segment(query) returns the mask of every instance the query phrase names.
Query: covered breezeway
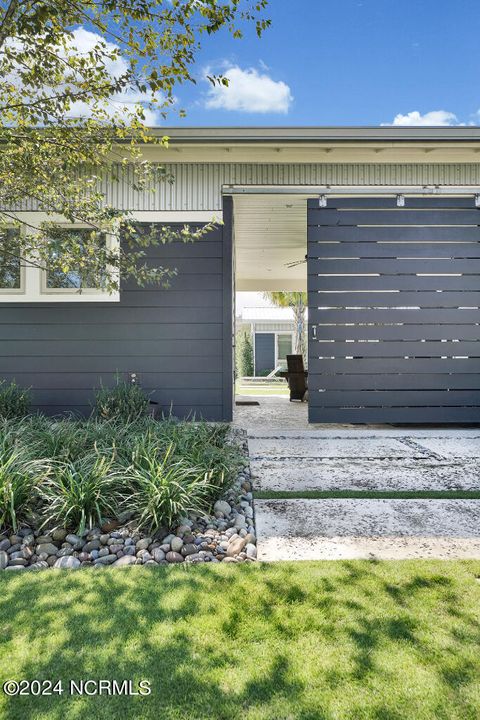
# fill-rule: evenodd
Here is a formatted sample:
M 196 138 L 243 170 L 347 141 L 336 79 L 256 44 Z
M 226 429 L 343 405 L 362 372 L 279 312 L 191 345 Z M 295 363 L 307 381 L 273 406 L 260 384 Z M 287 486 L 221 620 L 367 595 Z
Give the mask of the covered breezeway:
M 224 193 L 233 195 L 234 241 L 236 290 L 309 290 L 308 348 L 309 419 L 311 423 L 365 423 L 450 424 L 479 423 L 480 413 L 480 226 L 479 197 L 474 188 L 459 187 L 431 188 L 384 188 L 377 193 L 356 188 L 224 187 Z

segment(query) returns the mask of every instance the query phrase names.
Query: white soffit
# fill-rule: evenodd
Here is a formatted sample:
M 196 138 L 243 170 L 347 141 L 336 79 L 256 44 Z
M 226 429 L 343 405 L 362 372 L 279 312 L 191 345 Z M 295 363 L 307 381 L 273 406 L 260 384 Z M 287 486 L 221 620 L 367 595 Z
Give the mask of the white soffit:
M 259 196 L 251 195 L 247 197 L 236 196 L 234 200 L 234 231 L 236 270 L 236 289 L 248 291 L 277 290 L 305 290 L 307 274 L 306 262 L 290 268 L 287 264 L 305 259 L 306 250 L 307 224 L 307 197 L 280 195 Z

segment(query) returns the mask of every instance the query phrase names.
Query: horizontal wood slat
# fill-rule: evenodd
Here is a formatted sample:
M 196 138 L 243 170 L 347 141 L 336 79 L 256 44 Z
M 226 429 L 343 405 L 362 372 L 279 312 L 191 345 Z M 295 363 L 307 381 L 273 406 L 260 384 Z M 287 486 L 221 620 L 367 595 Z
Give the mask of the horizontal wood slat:
M 378 358 L 399 357 L 450 357 L 467 356 L 473 358 L 480 358 L 480 342 L 428 341 L 403 341 L 399 342 L 391 341 L 367 342 L 317 341 L 311 340 L 310 357 L 373 357 Z
M 359 374 L 369 374 L 369 375 L 394 373 L 398 374 L 427 373 L 438 373 L 442 374 L 453 373 L 467 374 L 471 373 L 480 374 L 480 358 L 368 358 L 346 359 L 339 358 L 331 359 L 321 359 L 314 357 L 309 358 L 309 382 L 311 380 L 310 374 L 334 373 Z M 315 379 L 315 385 L 308 383 L 313 390 L 321 388 L 321 380 Z
M 410 241 L 443 242 L 459 242 L 478 241 L 480 237 L 480 227 L 476 226 L 450 227 L 408 227 L 389 226 L 383 227 L 348 227 L 348 235 L 346 227 L 336 226 L 328 226 L 308 225 L 307 230 L 307 236 L 309 244 L 312 242 L 319 243 L 336 241 L 349 242 L 396 241 L 406 242 Z
M 387 275 L 395 275 L 425 273 L 445 274 L 450 273 L 480 274 L 480 257 L 473 259 L 442 259 L 438 260 L 419 258 L 405 260 L 399 259 L 373 259 L 369 258 L 353 259 L 320 259 L 309 257 L 308 264 L 308 274 L 356 274 L 379 273 Z
M 310 244 L 311 255 L 316 259 L 321 258 L 394 258 L 417 259 L 424 258 L 435 259 L 451 259 L 478 258 L 480 254 L 480 242 L 472 242 L 453 243 L 449 242 L 428 243 L 422 242 L 415 243 L 410 242 L 344 242 L 316 243 L 312 248 Z
M 320 310 L 312 305 L 309 309 L 309 323 L 402 323 L 442 323 L 449 324 L 454 323 L 463 324 L 478 323 L 480 312 L 477 308 L 473 309 L 442 309 L 440 313 L 436 308 L 414 309 L 389 308 L 385 309 L 334 309 Z
M 403 291 L 399 292 L 365 291 L 350 292 L 344 291 L 337 292 L 320 290 L 313 293 L 308 302 L 317 307 L 402 307 L 441 308 L 476 307 L 480 306 L 480 292 L 464 292 L 444 291 L 431 292 L 421 291 L 417 292 Z
M 309 349 L 309 419 L 314 422 L 480 422 L 480 212 L 464 199 L 416 199 L 405 208 L 395 208 L 391 199 L 343 198 L 337 203 L 328 201 L 328 208 L 321 209 L 308 202 L 308 257 L 309 323 L 316 326 L 316 340 L 310 331 Z
M 337 374 L 331 375 L 323 374 L 321 380 L 321 389 L 340 390 L 346 391 L 373 390 L 448 390 L 454 389 L 480 390 L 480 375 L 470 374 L 443 374 L 439 373 L 421 374 L 406 373 L 402 374 L 383 374 L 373 375 L 351 374 Z
M 424 340 L 480 340 L 480 325 L 447 325 L 435 324 L 413 325 L 402 324 L 394 325 L 360 325 L 323 325 L 317 324 L 317 340 L 392 340 L 401 341 Z
M 438 225 L 450 225 L 454 226 L 469 225 L 480 225 L 480 209 L 439 209 L 411 210 L 407 208 L 385 209 L 377 209 L 339 210 L 326 208 L 309 211 L 308 224 L 338 226 L 373 225 L 423 225 L 427 226 Z
M 430 291 L 440 290 L 445 291 L 478 291 L 480 288 L 478 275 L 459 275 L 454 276 L 436 275 L 431 276 L 421 275 L 385 275 L 367 276 L 363 275 L 325 276 L 311 275 L 309 285 L 311 291 L 320 290 L 326 291 L 330 290 L 345 291 L 370 290 L 372 291 L 391 290 Z
M 420 389 L 414 390 L 401 389 L 397 390 L 350 390 L 346 391 L 336 390 L 311 393 L 309 400 L 313 407 L 356 407 L 402 407 L 406 406 L 417 407 L 427 406 L 431 407 L 454 406 L 480 406 L 480 390 L 424 390 Z

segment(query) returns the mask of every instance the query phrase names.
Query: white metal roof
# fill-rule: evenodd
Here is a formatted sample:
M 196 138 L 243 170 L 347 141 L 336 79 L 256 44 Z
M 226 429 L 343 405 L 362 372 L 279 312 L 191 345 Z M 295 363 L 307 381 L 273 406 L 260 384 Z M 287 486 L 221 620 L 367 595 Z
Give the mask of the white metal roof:
M 246 322 L 266 321 L 269 322 L 288 321 L 293 320 L 293 312 L 291 308 L 269 307 L 245 307 L 240 314 L 241 319 Z

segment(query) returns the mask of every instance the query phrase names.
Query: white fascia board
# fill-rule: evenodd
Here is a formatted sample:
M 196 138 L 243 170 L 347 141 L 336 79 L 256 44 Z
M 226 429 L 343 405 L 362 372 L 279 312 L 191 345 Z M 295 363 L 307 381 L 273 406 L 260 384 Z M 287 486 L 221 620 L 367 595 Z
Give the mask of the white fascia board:
M 314 198 L 320 195 L 334 196 L 357 196 L 361 195 L 376 196 L 393 196 L 400 194 L 414 196 L 476 196 L 480 191 L 480 186 L 442 186 L 438 185 L 432 186 L 401 185 L 395 186 L 364 186 L 360 185 L 344 186 L 325 185 L 321 186 L 289 185 L 222 185 L 222 195 L 247 195 L 251 194 L 262 195 L 298 195 L 308 198 Z

